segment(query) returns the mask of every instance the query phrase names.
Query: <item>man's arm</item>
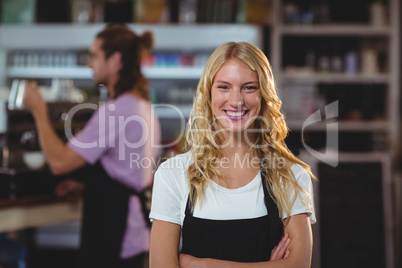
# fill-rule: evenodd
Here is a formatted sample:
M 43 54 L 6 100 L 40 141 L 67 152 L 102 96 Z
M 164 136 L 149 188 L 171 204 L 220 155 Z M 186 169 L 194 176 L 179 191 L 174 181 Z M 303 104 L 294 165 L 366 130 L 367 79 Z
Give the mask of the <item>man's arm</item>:
M 86 163 L 84 159 L 74 151 L 64 144 L 62 140 L 57 135 L 52 126 L 48 115 L 48 111 L 46 103 L 36 88 L 36 84 L 32 82 L 27 84 L 24 100 L 24 107 L 32 113 L 35 120 L 40 145 L 49 166 L 53 174 L 58 175 L 65 174 L 85 165 Z

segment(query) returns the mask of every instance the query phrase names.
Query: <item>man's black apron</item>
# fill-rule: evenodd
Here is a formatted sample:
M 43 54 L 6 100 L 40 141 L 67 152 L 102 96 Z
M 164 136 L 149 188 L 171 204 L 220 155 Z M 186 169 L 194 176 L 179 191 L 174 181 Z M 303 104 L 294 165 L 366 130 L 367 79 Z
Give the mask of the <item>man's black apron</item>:
M 121 247 L 124 235 L 126 230 L 129 201 L 130 196 L 134 191 L 129 189 L 118 181 L 110 177 L 104 169 L 100 162 L 92 166 L 87 166 L 81 176 L 84 175 L 85 188 L 84 195 L 84 205 L 81 235 L 81 268 L 104 267 L 119 267 Z
M 279 215 L 278 207 L 269 193 L 272 189 L 267 189 L 265 182 L 265 175 L 261 171 L 262 182 L 264 193 L 264 202 L 268 211 L 268 215 L 256 218 L 249 219 L 227 220 L 212 220 L 193 217 L 191 209 L 191 203 L 188 197 L 182 231 L 182 253 L 188 254 L 200 258 L 210 258 L 242 262 L 256 262 L 269 261 L 270 257 L 271 251 L 278 243 L 283 235 L 283 225 Z

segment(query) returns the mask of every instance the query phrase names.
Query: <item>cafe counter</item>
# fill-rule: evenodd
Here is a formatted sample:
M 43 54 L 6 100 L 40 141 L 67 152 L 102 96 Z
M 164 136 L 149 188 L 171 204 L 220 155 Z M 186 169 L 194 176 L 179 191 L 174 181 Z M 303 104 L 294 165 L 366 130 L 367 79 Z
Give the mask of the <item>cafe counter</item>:
M 45 194 L 43 195 L 33 196 L 14 199 L 15 200 L 0 199 L 0 232 L 5 232 L 53 224 L 71 221 L 76 221 L 81 219 L 82 211 L 82 199 L 68 200 L 59 198 L 52 194 Z

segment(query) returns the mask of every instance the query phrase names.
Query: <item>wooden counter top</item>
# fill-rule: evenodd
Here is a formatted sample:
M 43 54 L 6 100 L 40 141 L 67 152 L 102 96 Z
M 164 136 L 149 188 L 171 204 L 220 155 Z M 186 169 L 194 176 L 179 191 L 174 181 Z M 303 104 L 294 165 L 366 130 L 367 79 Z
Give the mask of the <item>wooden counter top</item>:
M 82 207 L 82 200 L 80 199 L 74 201 L 70 201 L 65 199 L 61 199 L 52 194 L 45 195 L 21 198 L 13 200 L 0 200 L 0 232 L 11 231 L 28 228 L 70 221 L 73 221 L 81 219 Z

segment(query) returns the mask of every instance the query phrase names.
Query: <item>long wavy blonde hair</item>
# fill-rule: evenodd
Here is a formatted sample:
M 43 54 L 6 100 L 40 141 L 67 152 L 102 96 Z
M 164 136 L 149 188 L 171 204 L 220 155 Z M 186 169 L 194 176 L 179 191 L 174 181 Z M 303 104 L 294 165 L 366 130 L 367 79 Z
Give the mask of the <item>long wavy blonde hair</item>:
M 241 61 L 258 73 L 259 85 L 262 97 L 260 115 L 263 120 L 255 120 L 253 125 L 255 129 L 265 130 L 258 133 L 251 138 L 252 144 L 250 150 L 257 154 L 261 162 L 271 158 L 283 159 L 284 165 L 261 165 L 261 172 L 265 172 L 266 186 L 271 188 L 279 210 L 281 218 L 284 219 L 283 210 L 288 216 L 296 199 L 302 191 L 309 199 L 308 194 L 298 183 L 291 169 L 292 164 L 296 163 L 304 167 L 312 178 L 315 178 L 309 166 L 294 156 L 287 147 L 284 140 L 288 134 L 288 129 L 280 110 L 282 102 L 277 96 L 276 87 L 271 67 L 267 58 L 261 50 L 248 42 L 228 42 L 217 48 L 210 57 L 199 82 L 190 117 L 186 136 L 187 145 L 194 161 L 189 167 L 187 177 L 190 189 L 190 198 L 193 209 L 196 202 L 203 203 L 205 189 L 211 182 L 212 177 L 225 178 L 216 167 L 216 160 L 224 157 L 219 147 L 221 142 L 218 136 L 213 134 L 217 127 L 211 107 L 211 89 L 216 73 L 227 60 L 234 59 Z M 305 205 L 310 208 L 309 201 L 302 199 Z M 287 224 L 287 220 L 283 222 Z

